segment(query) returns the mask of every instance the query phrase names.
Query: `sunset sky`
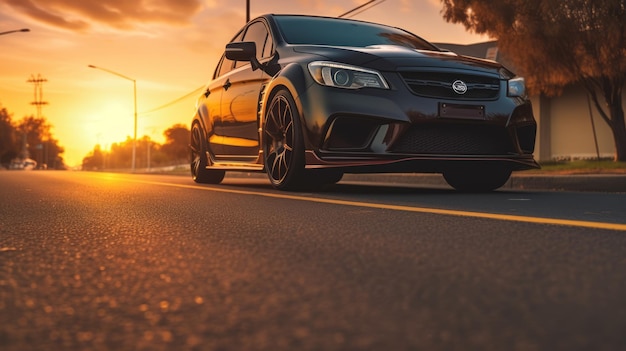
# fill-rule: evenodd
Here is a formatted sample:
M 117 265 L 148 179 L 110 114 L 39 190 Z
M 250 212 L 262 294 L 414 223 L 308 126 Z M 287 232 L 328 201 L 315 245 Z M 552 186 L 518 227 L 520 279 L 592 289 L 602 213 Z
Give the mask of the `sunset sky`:
M 26 82 L 30 77 L 40 75 L 48 81 L 43 84 L 43 100 L 49 103 L 43 107 L 42 114 L 53 127 L 53 135 L 65 149 L 64 159 L 68 166 L 78 165 L 97 143 L 107 150 L 112 143 L 124 141 L 133 134 L 133 86 L 131 81 L 87 66 L 92 64 L 137 80 L 138 138 L 147 135 L 159 143 L 164 142 L 163 131 L 176 123 L 188 125 L 194 112 L 194 105 L 197 94 L 178 100 L 204 86 L 210 78 L 224 46 L 245 23 L 246 0 L 0 0 L 0 32 L 29 27 L 30 32 L 0 35 L 0 106 L 6 108 L 16 121 L 28 115 L 36 115 L 33 84 Z M 431 41 L 466 44 L 484 41 L 489 38 L 467 33 L 461 25 L 446 24 L 440 13 L 440 0 L 387 0 L 351 18 L 382 23 L 404 28 Z M 368 1 L 364 0 L 251 0 L 251 18 L 267 13 L 286 13 L 337 16 Z

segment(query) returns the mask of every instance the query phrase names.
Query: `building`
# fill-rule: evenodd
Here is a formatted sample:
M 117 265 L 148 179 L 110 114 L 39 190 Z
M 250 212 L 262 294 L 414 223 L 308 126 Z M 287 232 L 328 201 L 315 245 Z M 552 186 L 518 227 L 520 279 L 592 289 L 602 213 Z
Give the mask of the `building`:
M 599 114 L 589 98 L 585 89 L 579 85 L 571 85 L 564 88 L 563 93 L 559 96 L 554 97 L 540 96 L 530 96 L 533 105 L 533 109 L 538 125 L 535 153 L 535 158 L 540 161 L 591 159 L 602 158 L 613 159 L 615 155 L 615 148 L 613 135 L 609 127 Z M 458 54 L 488 59 L 500 62 L 511 70 L 516 71 L 498 51 L 497 40 L 467 45 L 436 43 L 438 47 L 449 50 Z

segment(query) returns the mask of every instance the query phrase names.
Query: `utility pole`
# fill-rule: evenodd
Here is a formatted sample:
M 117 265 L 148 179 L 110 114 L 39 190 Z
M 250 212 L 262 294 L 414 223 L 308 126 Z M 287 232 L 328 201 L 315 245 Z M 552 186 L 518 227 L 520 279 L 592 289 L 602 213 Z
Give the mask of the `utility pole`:
M 36 106 L 37 112 L 37 118 L 40 119 L 42 115 L 42 106 L 49 104 L 43 100 L 43 91 L 42 87 L 44 82 L 47 82 L 47 79 L 43 78 L 40 73 L 35 77 L 33 74 L 26 82 L 34 84 L 34 100 L 31 104 Z
M 247 24 L 250 20 L 250 0 L 246 0 L 246 22 Z
M 37 115 L 36 113 L 37 120 L 42 118 L 42 106 L 49 104 L 43 100 L 43 83 L 48 81 L 39 74 L 35 76 L 31 74 L 31 76 L 26 82 L 34 84 L 34 101 L 30 103 L 36 106 Z M 26 159 L 30 157 L 28 147 L 26 131 L 24 129 L 23 133 L 22 152 L 22 158 Z M 43 145 L 38 145 L 37 148 L 43 148 Z M 41 156 L 43 159 L 45 156 L 45 152 Z M 45 160 L 41 163 L 44 164 Z

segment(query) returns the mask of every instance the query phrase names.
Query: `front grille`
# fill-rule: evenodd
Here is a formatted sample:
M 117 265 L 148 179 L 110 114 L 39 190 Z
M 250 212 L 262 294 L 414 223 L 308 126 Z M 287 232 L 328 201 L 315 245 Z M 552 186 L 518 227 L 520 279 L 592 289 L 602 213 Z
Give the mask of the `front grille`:
M 486 76 L 462 74 L 443 72 L 402 72 L 401 76 L 409 88 L 414 94 L 427 97 L 464 100 L 481 100 L 498 99 L 500 88 L 500 81 L 496 78 Z M 453 83 L 457 81 L 462 81 L 467 86 L 467 91 L 463 94 L 459 94 L 453 90 Z
M 496 126 L 482 125 L 456 125 L 443 124 L 439 125 L 415 125 L 405 132 L 389 151 L 393 153 L 416 154 L 455 155 L 503 155 L 514 153 L 515 149 L 505 128 Z

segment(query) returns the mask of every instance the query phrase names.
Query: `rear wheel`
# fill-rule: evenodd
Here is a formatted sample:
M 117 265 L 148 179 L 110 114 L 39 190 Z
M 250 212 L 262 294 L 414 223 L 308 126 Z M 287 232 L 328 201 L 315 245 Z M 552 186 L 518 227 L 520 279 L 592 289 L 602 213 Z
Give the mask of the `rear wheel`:
M 221 182 L 225 176 L 225 172 L 221 170 L 212 170 L 206 168 L 208 164 L 207 159 L 207 144 L 203 130 L 199 123 L 195 122 L 192 126 L 190 141 L 190 145 L 191 157 L 190 166 L 192 178 L 196 183 L 217 184 Z
M 459 191 L 468 192 L 489 192 L 501 187 L 508 181 L 512 172 L 510 169 L 492 167 L 486 168 L 477 166 L 476 168 L 457 168 L 448 170 L 443 173 L 443 175 L 448 184 Z
M 272 99 L 265 116 L 263 131 L 264 129 L 263 147 L 265 158 L 265 168 L 269 179 L 273 187 L 282 190 L 295 190 L 303 186 L 305 180 L 304 157 L 304 150 L 302 132 L 300 125 L 300 117 L 294 101 L 290 93 L 284 89 L 277 92 Z

